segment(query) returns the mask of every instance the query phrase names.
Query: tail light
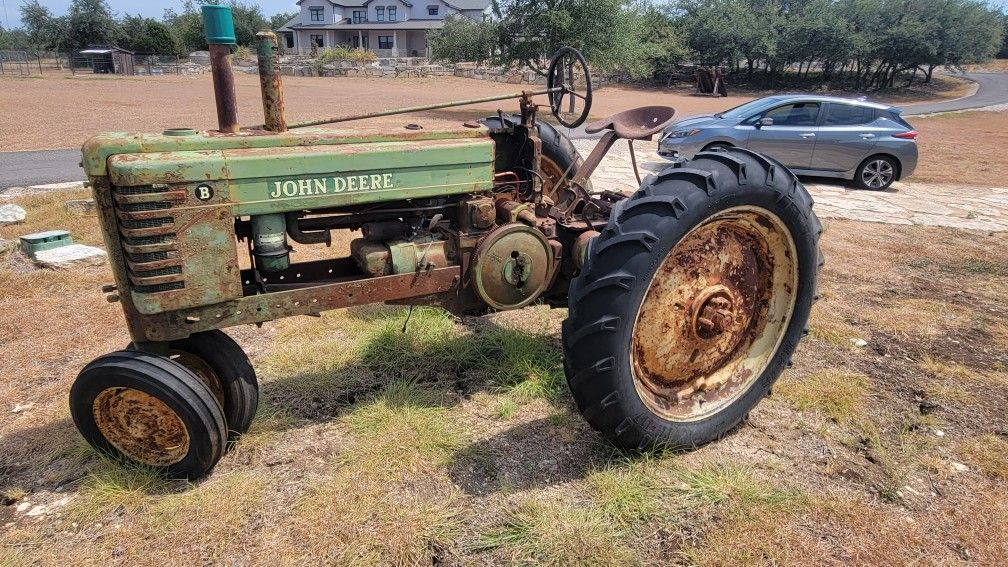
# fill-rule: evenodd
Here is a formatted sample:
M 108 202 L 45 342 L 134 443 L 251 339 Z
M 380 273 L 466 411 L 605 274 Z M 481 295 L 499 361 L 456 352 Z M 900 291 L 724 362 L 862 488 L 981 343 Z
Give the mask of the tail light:
M 918 132 L 914 130 L 909 130 L 911 131 L 901 133 L 897 133 L 893 134 L 893 138 L 894 137 L 902 139 L 916 140 L 917 136 L 918 136 Z

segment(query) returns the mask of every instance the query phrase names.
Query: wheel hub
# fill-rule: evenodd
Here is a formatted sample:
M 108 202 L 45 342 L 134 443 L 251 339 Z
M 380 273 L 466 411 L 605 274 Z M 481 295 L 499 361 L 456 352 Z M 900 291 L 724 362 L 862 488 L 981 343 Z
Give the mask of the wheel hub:
M 150 394 L 133 388 L 115 387 L 102 390 L 94 400 L 92 409 L 96 425 L 104 437 L 118 450 L 135 461 L 152 466 L 168 466 L 181 461 L 189 451 L 190 441 L 187 428 L 181 418 L 165 402 Z
M 735 303 L 728 288 L 722 285 L 714 285 L 703 290 L 695 299 L 691 310 L 694 314 L 692 329 L 696 337 L 703 340 L 711 340 L 728 331 L 734 327 L 735 315 L 734 309 Z

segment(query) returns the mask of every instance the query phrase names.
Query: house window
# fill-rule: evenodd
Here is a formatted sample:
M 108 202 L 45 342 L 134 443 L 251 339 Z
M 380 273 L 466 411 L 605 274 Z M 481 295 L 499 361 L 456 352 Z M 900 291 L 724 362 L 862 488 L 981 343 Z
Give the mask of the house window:
M 428 15 L 433 16 L 439 15 L 438 14 L 439 10 L 439 6 L 437 5 L 428 5 L 427 8 Z
M 366 21 L 366 11 L 356 11 L 356 9 L 353 13 L 353 23 L 361 23 Z
M 294 34 L 292 33 L 285 33 L 286 46 L 289 50 L 290 49 L 294 48 Z
M 311 22 L 324 22 L 324 8 L 320 6 L 318 7 L 309 7 L 310 17 Z
M 381 22 L 385 20 L 385 7 L 383 6 L 377 6 L 376 9 L 377 21 Z
M 388 21 L 393 22 L 397 21 L 396 20 L 396 14 L 397 8 L 394 6 L 388 6 Z
M 394 45 L 393 44 L 393 36 L 378 36 L 378 45 L 379 49 L 393 49 Z
M 323 35 L 319 34 L 310 34 L 310 43 L 317 47 L 324 47 L 324 42 Z

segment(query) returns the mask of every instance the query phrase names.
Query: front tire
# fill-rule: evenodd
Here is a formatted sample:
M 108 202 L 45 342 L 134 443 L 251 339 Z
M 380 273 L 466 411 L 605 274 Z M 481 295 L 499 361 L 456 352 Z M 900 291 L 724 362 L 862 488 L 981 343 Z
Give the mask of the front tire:
M 185 367 L 167 358 L 150 353 L 126 350 L 104 355 L 91 362 L 80 372 L 70 391 L 70 410 L 74 423 L 87 442 L 104 455 L 153 468 L 172 478 L 196 479 L 206 475 L 223 455 L 227 435 L 224 414 L 209 388 Z
M 577 405 L 589 423 L 617 445 L 635 452 L 655 447 L 690 448 L 719 438 L 738 424 L 767 392 L 788 362 L 802 336 L 815 293 L 821 225 L 812 211 L 812 200 L 795 176 L 779 163 L 744 149 L 731 148 L 708 152 L 649 177 L 640 189 L 614 209 L 606 229 L 592 241 L 584 269 L 571 285 L 569 316 L 562 328 L 568 382 Z

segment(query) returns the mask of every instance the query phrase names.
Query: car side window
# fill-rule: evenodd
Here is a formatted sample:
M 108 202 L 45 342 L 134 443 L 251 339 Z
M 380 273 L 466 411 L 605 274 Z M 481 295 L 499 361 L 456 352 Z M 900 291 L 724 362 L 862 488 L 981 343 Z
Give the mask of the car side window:
M 819 110 L 820 103 L 816 102 L 798 102 L 777 107 L 770 110 L 762 116 L 765 118 L 772 118 L 774 126 L 815 126 Z
M 862 106 L 838 103 L 830 103 L 827 107 L 823 122 L 823 126 L 848 126 L 868 124 L 875 119 L 874 109 Z

